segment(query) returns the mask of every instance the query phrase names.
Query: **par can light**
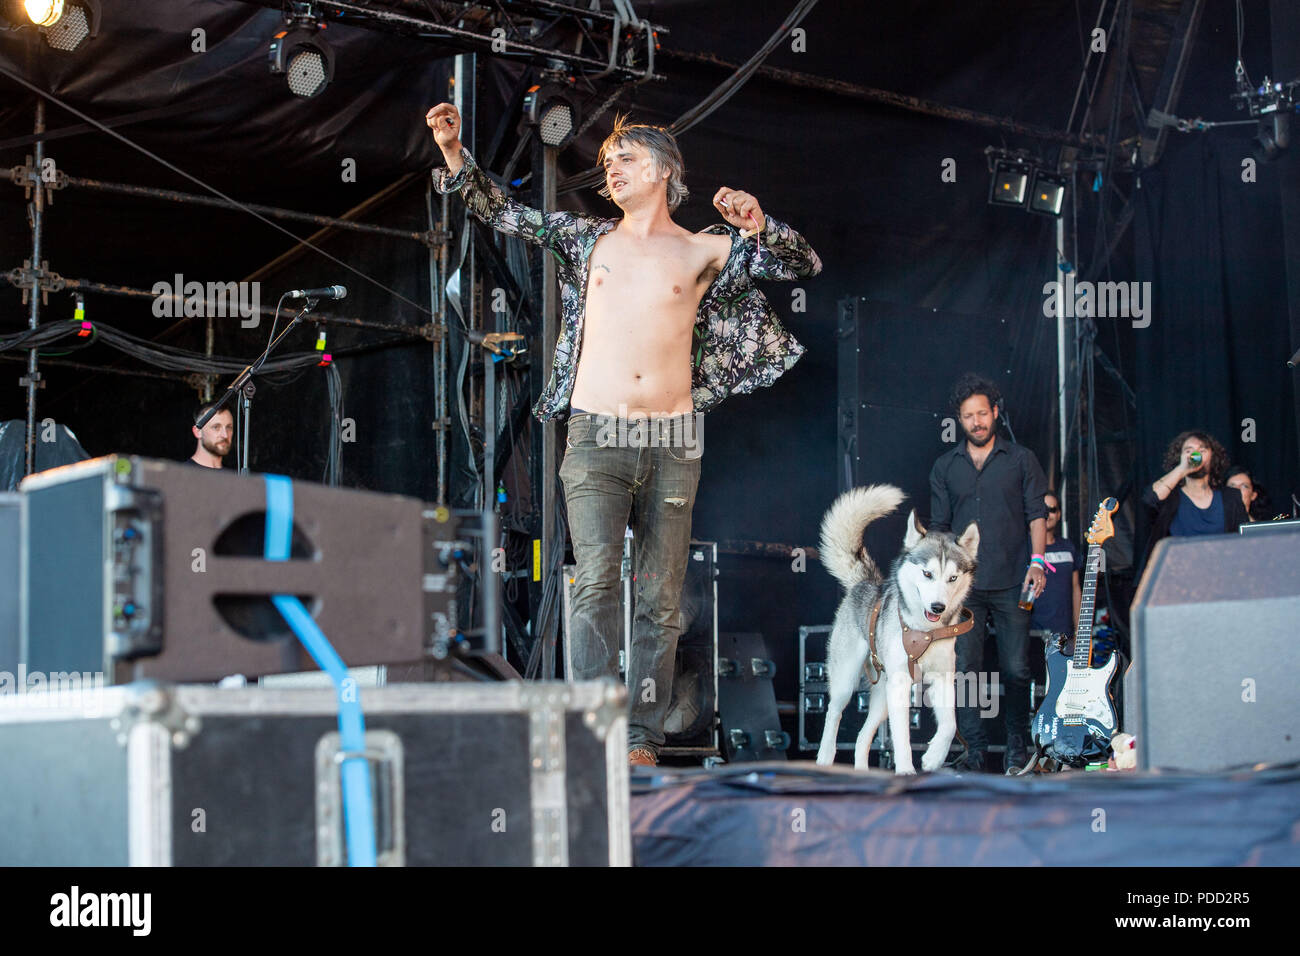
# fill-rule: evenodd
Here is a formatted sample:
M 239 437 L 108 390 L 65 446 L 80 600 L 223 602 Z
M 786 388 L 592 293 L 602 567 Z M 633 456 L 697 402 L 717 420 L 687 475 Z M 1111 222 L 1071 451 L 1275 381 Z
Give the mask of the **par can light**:
M 1039 169 L 1034 172 L 1033 186 L 1030 192 L 1029 210 L 1033 212 L 1053 216 L 1059 216 L 1062 210 L 1064 197 L 1068 179 L 1055 173 Z
M 569 143 L 578 129 L 580 116 L 576 98 L 562 85 L 554 82 L 531 87 L 527 92 L 522 107 L 527 124 L 537 127 L 537 133 L 544 146 L 561 147 Z
M 65 52 L 78 50 L 87 39 L 98 35 L 101 15 L 100 0 L 76 0 L 63 5 L 63 14 L 57 23 L 42 30 L 46 41 L 50 47 Z
M 995 162 L 988 200 L 989 204 L 1024 207 L 1027 194 L 1031 169 L 1028 164 L 1015 160 L 1002 159 Z
M 64 14 L 64 0 L 24 0 L 25 12 L 32 23 L 39 27 L 50 27 L 55 25 Z
M 323 25 L 301 24 L 281 30 L 272 40 L 268 52 L 268 60 L 271 74 L 285 75 L 289 89 L 294 95 L 305 98 L 314 97 L 326 88 L 334 75 L 334 52 L 322 35 Z

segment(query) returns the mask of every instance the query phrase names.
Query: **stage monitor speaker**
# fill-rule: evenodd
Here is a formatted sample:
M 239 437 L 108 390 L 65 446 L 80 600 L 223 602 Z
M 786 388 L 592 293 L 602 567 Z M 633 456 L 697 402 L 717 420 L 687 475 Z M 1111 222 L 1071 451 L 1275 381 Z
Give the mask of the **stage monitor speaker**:
M 1300 663 L 1300 556 L 1295 535 L 1167 537 L 1156 545 L 1131 607 L 1133 664 L 1125 679 L 1126 713 L 1122 729 L 1135 735 L 1140 768 L 1211 770 L 1300 760 L 1300 702 L 1295 675 Z
M 290 560 L 269 562 L 263 558 L 268 489 L 262 476 L 241 476 L 232 471 L 131 457 L 107 456 L 33 475 L 22 483 L 26 509 L 27 598 L 21 654 L 28 672 L 102 674 L 106 685 L 136 680 L 213 681 L 236 673 L 248 677 L 316 669 L 270 599 L 273 594 L 297 595 L 348 666 L 403 663 L 420 659 L 455 631 L 456 547 L 457 516 L 412 498 L 294 482 Z
M 717 543 L 692 540 L 681 594 L 680 609 L 683 629 L 677 644 L 671 704 L 664 724 L 665 742 L 659 751 L 660 756 L 709 758 L 719 753 L 717 710 L 718 692 L 718 654 Z M 625 536 L 619 608 L 621 626 L 618 659 L 619 674 L 625 683 L 636 604 L 633 538 Z M 570 637 L 573 593 L 576 565 L 563 566 L 564 665 L 566 680 L 573 675 Z

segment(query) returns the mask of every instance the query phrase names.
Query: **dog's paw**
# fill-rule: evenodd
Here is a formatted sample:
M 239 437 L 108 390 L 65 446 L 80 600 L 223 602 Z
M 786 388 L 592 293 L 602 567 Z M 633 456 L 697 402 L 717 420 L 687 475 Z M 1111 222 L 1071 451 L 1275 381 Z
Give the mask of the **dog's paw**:
M 922 756 L 921 765 L 922 770 L 926 772 L 933 772 L 942 767 L 945 759 L 944 754 L 933 754 L 927 753 Z

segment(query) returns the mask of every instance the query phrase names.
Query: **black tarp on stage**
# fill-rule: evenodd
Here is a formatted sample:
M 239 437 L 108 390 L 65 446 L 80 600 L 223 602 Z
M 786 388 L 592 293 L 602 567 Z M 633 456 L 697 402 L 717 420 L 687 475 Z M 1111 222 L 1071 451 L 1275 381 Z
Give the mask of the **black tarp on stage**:
M 1214 774 L 1075 772 L 1020 778 L 942 772 L 903 778 L 887 772 L 770 763 L 705 770 L 637 771 L 632 778 L 631 817 L 635 866 L 1273 866 L 1300 865 L 1300 765 Z

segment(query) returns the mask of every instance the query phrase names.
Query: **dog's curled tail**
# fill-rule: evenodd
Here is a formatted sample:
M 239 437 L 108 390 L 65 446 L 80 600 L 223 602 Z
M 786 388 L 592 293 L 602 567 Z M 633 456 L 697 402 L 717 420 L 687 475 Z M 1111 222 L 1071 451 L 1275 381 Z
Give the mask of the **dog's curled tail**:
M 862 538 L 865 528 L 873 521 L 894 511 L 906 495 L 895 486 L 881 484 L 850 489 L 837 498 L 828 510 L 821 525 L 819 558 L 826 569 L 846 590 L 878 572 L 875 564 L 866 550 Z

